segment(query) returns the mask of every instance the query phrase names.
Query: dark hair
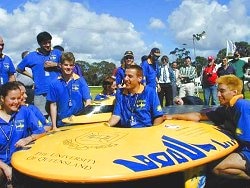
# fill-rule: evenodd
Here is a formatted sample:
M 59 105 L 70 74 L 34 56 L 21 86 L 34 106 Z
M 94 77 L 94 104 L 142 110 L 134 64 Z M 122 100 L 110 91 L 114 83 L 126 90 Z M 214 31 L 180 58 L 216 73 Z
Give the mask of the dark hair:
M 169 60 L 168 56 L 164 55 L 163 57 L 162 55 L 161 62 L 165 61 L 163 60 Z M 167 61 L 167 62 L 168 62 L 169 61 Z
M 50 33 L 49 33 L 45 31 L 40 33 L 37 35 L 37 40 L 38 44 L 42 44 L 40 43 L 48 40 L 52 40 L 52 35 L 51 37 Z
M 115 80 L 112 76 L 107 76 L 103 81 L 102 86 L 104 90 L 107 90 L 108 86 L 111 86 Z
M 64 52 L 64 48 L 63 47 L 59 45 L 55 45 L 53 48 L 53 49 L 57 49 L 61 51 L 62 52 Z
M 187 60 L 185 59 L 190 59 L 191 61 L 191 57 L 189 56 L 187 56 L 183 59 Z
M 27 49 L 25 52 L 24 50 L 21 54 L 21 58 L 23 59 L 28 53 L 29 55 L 29 51 Z
M 142 62 L 148 59 L 148 55 L 143 55 L 141 58 L 141 60 Z
M 22 86 L 25 87 L 24 83 L 23 83 L 19 81 L 14 81 L 12 82 L 18 85 L 18 86 Z
M 0 89 L 0 96 L 5 97 L 7 96 L 9 91 L 16 90 L 20 90 L 20 89 L 16 82 L 8 82 L 4 84 L 3 84 Z

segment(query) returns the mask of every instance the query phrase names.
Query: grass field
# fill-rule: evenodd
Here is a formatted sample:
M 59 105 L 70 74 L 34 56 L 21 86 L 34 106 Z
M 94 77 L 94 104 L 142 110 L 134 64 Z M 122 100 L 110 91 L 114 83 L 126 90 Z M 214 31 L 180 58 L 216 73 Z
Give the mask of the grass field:
M 100 86 L 96 86 L 94 87 L 90 86 L 91 94 L 92 98 L 94 99 L 95 96 L 102 91 L 102 87 Z M 250 91 L 246 90 L 248 91 L 245 91 L 245 97 L 246 99 L 250 99 Z M 200 91 L 199 95 L 202 100 L 203 98 L 203 93 L 201 92 Z

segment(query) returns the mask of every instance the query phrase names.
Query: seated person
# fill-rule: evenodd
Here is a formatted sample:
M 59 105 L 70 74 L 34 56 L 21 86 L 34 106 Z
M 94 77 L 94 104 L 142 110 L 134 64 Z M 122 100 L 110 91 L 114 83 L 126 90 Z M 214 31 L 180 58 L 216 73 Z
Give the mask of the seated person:
M 116 99 L 113 113 L 107 124 L 109 126 L 115 126 L 119 124 L 122 127 L 131 127 L 135 128 L 142 127 L 148 127 L 153 125 L 157 125 L 163 122 L 163 112 L 159 100 L 158 96 L 155 89 L 149 86 L 144 86 L 141 82 L 143 78 L 143 72 L 141 67 L 137 65 L 132 65 L 126 69 L 125 74 L 124 82 L 126 87 L 118 89 L 116 95 Z
M 175 97 L 174 100 L 174 104 L 179 105 L 204 105 L 204 103 L 202 99 L 198 97 L 194 96 L 186 96 L 181 98 L 179 97 Z
M 250 117 L 250 101 L 243 98 L 242 91 L 243 85 L 242 80 L 234 75 L 225 75 L 220 77 L 215 81 L 218 85 L 218 97 L 221 105 L 214 110 L 206 113 L 193 112 L 182 114 L 165 114 L 163 119 L 175 119 L 197 121 L 205 121 L 210 120 L 216 125 L 230 132 L 235 138 L 239 144 L 239 148 L 224 158 L 219 160 L 213 167 L 212 165 L 212 171 L 217 175 L 223 176 L 227 178 L 237 179 L 241 179 L 250 180 Z
M 20 105 L 22 96 L 21 91 L 18 85 L 14 82 L 8 82 L 1 86 L 0 95 L 1 102 L 0 117 L 0 178 L 0 188 L 5 187 L 7 183 L 12 181 L 12 168 L 10 164 L 12 154 L 20 149 L 43 135 L 45 131 L 43 126 L 39 125 L 39 121 L 33 113 L 30 113 L 30 110 L 26 106 Z
M 101 93 L 97 94 L 94 100 L 97 101 L 103 100 L 108 98 L 110 96 L 115 96 L 116 84 L 115 79 L 113 77 L 109 76 L 107 77 L 106 77 L 103 81 L 102 85 L 103 89 Z
M 34 113 L 35 115 L 39 120 L 39 124 L 42 124 L 44 127 L 45 131 L 48 131 L 52 129 L 52 123 L 47 119 L 45 117 L 39 109 L 34 105 L 26 103 L 26 100 L 28 96 L 27 95 L 25 86 L 22 82 L 16 81 L 15 83 L 18 85 L 21 91 L 22 96 L 21 105 L 24 105 L 28 107 L 31 111 L 31 113 Z

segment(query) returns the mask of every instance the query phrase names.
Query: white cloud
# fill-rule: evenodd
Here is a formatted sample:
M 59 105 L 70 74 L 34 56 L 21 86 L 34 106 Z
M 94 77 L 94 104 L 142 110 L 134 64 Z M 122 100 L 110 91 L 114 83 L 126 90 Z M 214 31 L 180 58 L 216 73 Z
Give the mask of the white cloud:
M 149 28 L 154 29 L 164 29 L 165 28 L 165 24 L 159 19 L 155 18 L 150 18 L 149 23 L 150 21 L 149 26 Z
M 59 44 L 63 46 L 66 51 L 71 51 L 76 54 L 76 57 L 82 60 L 88 61 L 111 60 L 119 65 L 119 61 L 123 54 L 127 50 L 132 50 L 138 54 L 145 49 L 144 43 L 141 38 L 140 34 L 134 29 L 134 25 L 128 21 L 105 14 L 100 15 L 90 11 L 82 5 L 78 3 L 73 3 L 66 0 L 55 0 L 51 1 L 45 0 L 41 0 L 37 2 L 28 2 L 22 7 L 15 9 L 13 13 L 9 14 L 4 10 L 0 8 L 0 22 L 1 34 L 4 38 L 6 44 L 4 52 L 12 57 L 16 65 L 20 61 L 20 53 L 25 50 L 35 50 L 38 46 L 36 39 L 37 34 L 42 31 L 47 31 L 51 33 L 53 37 L 52 41 L 54 45 Z
M 203 50 L 209 52 L 210 54 L 212 50 L 215 56 L 219 49 L 226 48 L 226 40 L 230 39 L 234 41 L 245 41 L 249 42 L 250 34 L 250 17 L 248 14 L 247 9 L 249 3 L 248 0 L 233 0 L 227 5 L 222 5 L 215 1 L 205 0 L 184 0 L 181 4 L 168 18 L 168 22 L 170 27 L 172 31 L 175 35 L 177 42 L 182 43 L 187 43 L 190 48 L 193 48 L 192 41 L 192 35 L 197 33 L 201 33 L 203 30 L 206 31 L 206 39 L 198 41 L 196 41 L 197 49 L 197 55 L 210 55 L 208 54 L 199 54 L 199 50 Z

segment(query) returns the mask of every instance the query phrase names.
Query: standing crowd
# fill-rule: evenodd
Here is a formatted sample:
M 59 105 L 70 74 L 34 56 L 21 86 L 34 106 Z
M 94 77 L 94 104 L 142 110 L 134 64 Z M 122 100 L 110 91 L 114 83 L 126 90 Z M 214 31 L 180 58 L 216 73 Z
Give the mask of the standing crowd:
M 141 127 L 147 127 L 160 124 L 166 119 L 183 119 L 197 121 L 208 119 L 230 131 L 240 143 L 240 149 L 223 160 L 212 169 L 217 174 L 250 179 L 250 125 L 246 120 L 250 120 L 250 102 L 244 99 L 244 80 L 250 73 L 250 60 L 246 63 L 240 59 L 240 54 L 236 52 L 233 60 L 229 63 L 227 57 L 223 58 L 221 66 L 217 69 L 214 58 L 209 55 L 207 65 L 202 69 L 201 80 L 205 102 L 196 97 L 196 89 L 195 80 L 197 76 L 197 71 L 189 56 L 185 57 L 184 66 L 179 68 L 176 62 L 170 63 L 168 56 L 164 55 L 160 58 L 161 53 L 159 48 L 152 48 L 149 54 L 142 57 L 139 65 L 134 62 L 134 52 L 126 51 L 121 59 L 121 63 L 112 76 L 108 75 L 103 81 L 103 91 L 95 97 L 94 101 L 106 100 L 110 96 L 115 96 L 115 100 L 113 114 L 105 125 L 109 126 L 130 127 L 136 128 Z M 55 131 L 60 127 L 65 125 L 62 120 L 78 113 L 91 104 L 92 99 L 88 85 L 81 71 L 75 61 L 73 52 L 65 52 L 61 46 L 51 47 L 52 36 L 47 31 L 37 34 L 37 42 L 39 46 L 35 51 L 23 53 L 21 62 L 15 68 L 10 58 L 3 53 L 4 41 L 0 36 L 0 98 L 1 102 L 0 115 L 0 188 L 14 180 L 10 161 L 12 154 L 51 130 Z M 162 108 L 182 104 L 222 105 L 215 110 L 217 111 L 206 114 L 193 113 L 187 114 L 164 115 Z M 30 78 L 29 83 L 25 84 L 15 78 L 16 71 L 19 78 L 23 75 Z M 34 98 L 28 102 L 30 89 L 34 89 Z

